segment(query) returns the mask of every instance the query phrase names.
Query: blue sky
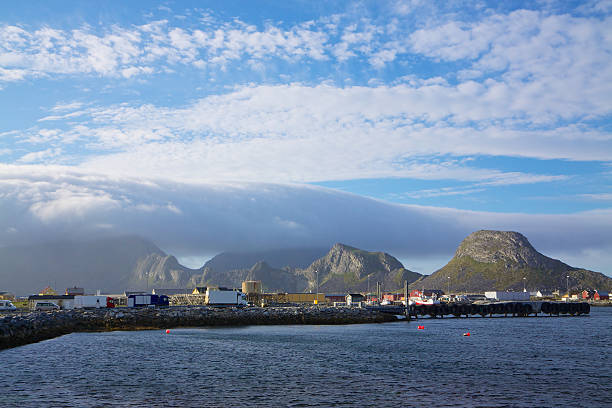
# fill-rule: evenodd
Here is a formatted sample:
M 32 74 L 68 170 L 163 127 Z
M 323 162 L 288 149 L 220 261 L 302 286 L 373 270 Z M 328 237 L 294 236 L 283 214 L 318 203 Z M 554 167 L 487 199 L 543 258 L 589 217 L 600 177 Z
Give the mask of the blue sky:
M 612 222 L 612 1 L 440 2 L 410 1 L 127 2 L 32 2 L 0 5 L 0 210 L 0 245 L 34 240 L 72 237 L 100 211 L 112 211 L 113 217 L 100 225 L 99 233 L 138 233 L 148 236 L 185 259 L 200 259 L 217 251 L 284 245 L 327 245 L 337 240 L 395 252 L 406 263 L 428 273 L 445 262 L 458 242 L 425 245 L 422 252 L 406 250 L 422 241 L 390 242 L 382 234 L 378 242 L 359 235 L 314 202 L 314 192 L 324 191 L 330 203 L 347 193 L 360 205 L 370 199 L 385 205 L 373 218 L 401 209 L 435 213 L 460 235 L 475 229 L 495 227 L 526 231 L 535 246 L 569 262 L 612 274 L 612 235 L 605 230 Z M 259 238 L 210 240 L 239 224 L 241 205 L 226 209 L 226 225 L 198 212 L 198 219 L 184 208 L 193 204 L 192 198 L 138 195 L 123 185 L 127 181 L 145 186 L 171 182 L 201 190 L 203 203 L 212 191 L 235 192 L 236 185 L 260 200 L 271 185 L 278 196 L 267 207 L 285 213 L 288 205 L 295 211 L 280 216 L 263 210 L 272 224 L 281 217 L 287 230 L 272 234 L 266 223 L 240 225 Z M 156 220 L 159 211 L 173 210 L 167 225 L 178 233 L 172 241 L 140 224 L 127 229 L 124 220 L 135 207 Z M 180 231 L 196 222 L 217 227 L 189 237 L 198 246 L 180 241 Z M 57 221 L 67 213 L 77 214 L 81 224 Z M 560 244 L 559 233 L 588 239 Z M 310 192 L 298 202 L 287 200 L 296 190 Z M 312 211 L 318 216 L 309 226 L 301 216 Z M 430 234 L 424 226 L 415 236 Z

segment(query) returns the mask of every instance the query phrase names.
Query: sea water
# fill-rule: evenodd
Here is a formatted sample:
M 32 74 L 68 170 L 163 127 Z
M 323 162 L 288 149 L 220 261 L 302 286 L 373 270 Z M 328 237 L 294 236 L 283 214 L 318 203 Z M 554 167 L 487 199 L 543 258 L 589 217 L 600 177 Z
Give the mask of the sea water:
M 109 406 L 156 407 L 213 406 L 217 407 L 396 406 L 432 407 L 463 406 L 497 407 L 612 406 L 612 308 L 592 308 L 590 316 L 571 317 L 489 318 L 447 318 L 380 324 L 324 326 L 256 326 L 229 328 L 195 328 L 131 332 L 77 333 L 0 352 L 0 400 L 3 406 L 105 407 Z

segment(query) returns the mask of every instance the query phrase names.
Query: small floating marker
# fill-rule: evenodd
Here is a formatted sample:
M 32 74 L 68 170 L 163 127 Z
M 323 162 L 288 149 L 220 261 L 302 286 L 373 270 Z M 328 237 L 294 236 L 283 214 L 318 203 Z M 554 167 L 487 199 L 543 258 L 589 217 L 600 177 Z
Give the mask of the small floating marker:
M 424 326 L 418 326 L 418 330 L 424 330 Z
M 170 329 L 167 329 L 166 332 L 166 334 L 170 334 Z
M 469 337 L 471 335 L 470 332 L 465 332 L 467 333 L 463 333 L 463 336 Z

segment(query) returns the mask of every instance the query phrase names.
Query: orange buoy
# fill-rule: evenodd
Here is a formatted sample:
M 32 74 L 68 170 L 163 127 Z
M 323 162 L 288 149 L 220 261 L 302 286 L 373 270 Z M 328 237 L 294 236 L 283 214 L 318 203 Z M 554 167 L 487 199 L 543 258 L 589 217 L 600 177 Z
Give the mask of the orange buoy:
M 167 329 L 166 332 L 166 334 L 170 334 L 170 329 Z

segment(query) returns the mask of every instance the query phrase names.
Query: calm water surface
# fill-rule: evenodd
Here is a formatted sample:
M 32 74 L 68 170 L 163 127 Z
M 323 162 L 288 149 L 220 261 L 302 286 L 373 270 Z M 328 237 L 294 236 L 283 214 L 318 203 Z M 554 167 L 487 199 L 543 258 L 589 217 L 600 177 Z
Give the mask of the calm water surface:
M 0 400 L 5 407 L 52 406 L 83 407 L 124 406 L 147 407 L 218 406 L 222 407 L 285 406 L 299 407 L 312 406 L 472 406 L 493 407 L 612 406 L 612 308 L 593 308 L 589 317 L 491 318 L 451 318 L 372 325 L 328 326 L 255 326 L 239 328 L 173 329 L 169 335 L 162 331 L 79 333 L 0 352 Z M 462 336 L 469 330 L 471 337 Z

